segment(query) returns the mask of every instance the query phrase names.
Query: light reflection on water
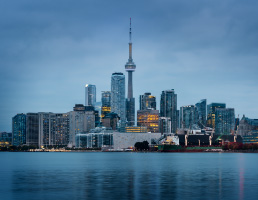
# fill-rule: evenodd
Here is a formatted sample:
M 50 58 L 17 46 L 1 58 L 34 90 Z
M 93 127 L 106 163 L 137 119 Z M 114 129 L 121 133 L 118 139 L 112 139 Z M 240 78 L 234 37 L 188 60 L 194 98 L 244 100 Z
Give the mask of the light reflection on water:
M 6 199 L 114 199 L 246 199 L 254 197 L 258 195 L 258 182 L 257 178 L 258 154 L 198 153 L 88 153 L 7 153 L 1 152 L 0 156 L 2 163 L 0 167 L 1 171 L 1 186 L 0 191 Z

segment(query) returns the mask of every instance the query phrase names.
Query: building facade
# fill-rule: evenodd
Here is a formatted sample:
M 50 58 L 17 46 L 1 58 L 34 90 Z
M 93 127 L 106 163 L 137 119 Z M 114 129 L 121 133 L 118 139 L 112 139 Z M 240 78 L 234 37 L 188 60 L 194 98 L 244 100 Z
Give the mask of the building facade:
M 96 102 L 96 87 L 95 85 L 87 84 L 85 86 L 85 106 L 95 106 Z
M 161 134 L 170 134 L 171 132 L 171 119 L 168 117 L 159 117 L 159 129 Z
M 159 132 L 159 111 L 157 110 L 138 110 L 137 113 L 137 126 L 140 127 L 147 127 L 147 132 L 155 133 Z
M 111 112 L 111 91 L 102 91 L 101 98 L 102 105 L 101 110 L 101 119 L 105 117 L 107 114 Z
M 227 135 L 234 134 L 235 122 L 235 113 L 233 108 L 216 108 L 215 111 L 215 134 L 220 135 Z
M 193 105 L 187 105 L 189 106 L 184 106 L 180 107 L 180 128 L 192 129 L 197 120 L 196 120 L 197 118 L 196 113 L 197 115 L 196 107 Z
M 119 119 L 119 118 L 118 114 L 114 113 L 108 113 L 104 118 L 103 116 L 102 122 L 102 126 L 109 128 L 112 128 L 112 130 L 117 130 L 117 126 Z
M 111 112 L 116 113 L 117 113 L 120 118 L 121 123 L 119 124 L 123 127 L 125 127 L 126 117 L 125 98 L 125 78 L 124 74 L 120 72 L 115 72 L 117 73 L 113 73 L 111 77 Z
M 162 91 L 160 102 L 160 116 L 163 117 L 169 117 L 171 120 L 171 129 L 172 133 L 176 133 L 178 127 L 178 123 L 179 121 L 178 116 L 179 112 L 177 110 L 177 93 L 176 95 L 174 89 L 171 90 L 168 90 Z
M 148 141 L 149 144 L 151 144 L 152 140 L 156 140 L 160 138 L 161 137 L 161 133 L 123 133 L 115 132 L 113 133 L 113 137 L 114 149 L 116 150 L 125 149 L 134 147 L 135 143 L 138 142 Z
M 26 145 L 30 146 L 31 145 L 35 146 L 39 146 L 39 114 L 37 113 L 27 113 L 26 116 Z
M 145 110 L 149 109 L 156 110 L 156 97 L 152 95 L 150 94 L 152 93 L 146 92 L 148 93 L 144 93 L 144 95 L 140 95 L 139 100 L 140 109 L 138 110 Z
M 26 144 L 26 115 L 24 114 L 16 114 L 12 119 L 12 145 L 17 146 Z
M 196 102 L 195 106 L 197 111 L 197 124 L 202 128 L 204 128 L 206 125 L 207 111 L 206 107 L 207 109 L 207 100 L 205 99 L 200 100 L 197 104 Z
M 93 111 L 85 111 L 85 106 L 84 108 L 80 105 L 79 107 L 78 105 L 74 107 L 74 111 L 69 112 L 69 145 L 70 147 L 75 146 L 75 135 L 82 132 L 88 132 L 92 129 L 95 128 L 95 112 Z
M 226 108 L 226 104 L 224 103 L 212 103 L 208 105 L 207 106 L 207 126 L 211 128 L 215 129 L 215 122 L 216 114 L 215 112 L 216 108 Z
M 69 142 L 69 129 L 70 131 L 69 114 L 67 113 L 56 113 L 44 112 L 40 112 L 39 114 L 38 112 L 39 118 L 39 147 L 60 146 L 67 146 Z
M 242 136 L 249 136 L 247 135 L 251 136 L 253 132 L 254 131 L 258 131 L 258 119 L 251 119 L 247 117 L 246 118 L 244 114 L 241 120 L 240 119 L 239 125 L 237 130 L 237 134 L 241 135 Z

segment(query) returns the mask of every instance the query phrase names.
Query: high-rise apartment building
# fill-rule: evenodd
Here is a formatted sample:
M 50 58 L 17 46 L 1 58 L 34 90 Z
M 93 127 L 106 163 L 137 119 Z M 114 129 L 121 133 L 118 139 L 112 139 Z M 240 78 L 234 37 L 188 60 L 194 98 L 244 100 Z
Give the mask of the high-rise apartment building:
M 208 105 L 207 106 L 207 126 L 211 128 L 215 129 L 215 122 L 216 114 L 215 112 L 216 108 L 226 108 L 226 104 L 224 103 L 212 103 Z
M 150 94 L 152 93 L 146 92 L 148 93 L 144 93 L 144 95 L 140 95 L 139 101 L 140 105 L 140 110 L 145 110 L 149 109 L 156 110 L 156 97 L 152 95 Z
M 12 119 L 12 145 L 17 146 L 26 144 L 26 115 L 24 114 L 16 114 Z
M 80 104 L 76 104 L 73 111 L 69 112 L 69 146 L 75 146 L 75 135 L 82 132 L 89 132 L 91 129 L 95 128 L 95 112 L 93 111 L 85 111 L 85 107 L 84 106 Z
M 27 113 L 26 116 L 26 145 L 31 145 L 38 146 L 39 142 L 39 114 L 37 113 Z
M 56 113 L 44 112 L 40 112 L 39 115 L 39 146 L 42 147 L 42 146 L 47 147 L 50 145 L 52 146 L 59 145 L 68 145 L 69 141 L 69 115 L 66 113 Z
M 85 86 L 85 106 L 95 106 L 96 102 L 96 87 L 95 85 L 87 84 Z
M 135 99 L 133 96 L 133 77 L 132 73 L 135 71 L 136 67 L 136 66 L 133 61 L 132 56 L 132 51 L 131 30 L 131 19 L 130 17 L 130 21 L 129 38 L 129 57 L 128 61 L 125 66 L 125 69 L 128 73 L 128 93 L 126 101 L 126 115 L 127 125 L 129 126 L 133 126 L 135 123 Z
M 178 119 L 177 102 L 177 93 L 176 95 L 174 89 L 170 89 L 172 90 L 168 90 L 162 91 L 160 102 L 160 116 L 163 117 L 170 117 L 171 121 L 171 129 L 172 133 L 176 133 L 178 126 Z
M 202 128 L 204 128 L 206 125 L 206 120 L 207 110 L 206 112 L 207 104 L 207 100 L 205 99 L 200 100 L 197 104 L 196 102 L 195 106 L 197 111 L 197 124 Z
M 113 73 L 111 77 L 111 112 L 118 114 L 118 115 L 120 118 L 121 123 L 119 124 L 123 127 L 125 127 L 126 117 L 125 98 L 125 78 L 124 74 L 120 72 L 115 72 L 117 73 Z
M 216 108 L 215 111 L 215 134 L 223 135 L 227 135 L 234 134 L 235 130 L 235 117 L 234 108 Z
M 194 124 L 196 124 L 196 116 L 197 112 L 196 111 L 196 107 L 193 105 L 187 105 L 189 106 L 184 106 L 180 107 L 180 128 L 192 129 Z
M 50 132 L 51 134 L 51 141 L 50 139 L 51 145 L 68 145 L 69 141 L 70 124 L 69 121 L 69 113 L 55 113 L 50 116 L 51 128 Z
M 46 147 L 50 145 L 51 144 L 50 140 L 51 142 L 50 136 L 51 138 L 50 129 L 51 131 L 50 115 L 53 113 L 47 112 L 40 112 L 39 114 L 38 112 L 39 120 L 39 147 Z

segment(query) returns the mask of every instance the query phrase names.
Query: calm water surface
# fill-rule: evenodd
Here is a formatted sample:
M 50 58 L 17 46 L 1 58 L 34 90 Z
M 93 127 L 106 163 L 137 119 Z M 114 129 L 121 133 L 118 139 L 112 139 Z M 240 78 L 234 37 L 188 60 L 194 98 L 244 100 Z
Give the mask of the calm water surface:
M 66 153 L 62 152 L 0 152 L 0 189 L 1 199 L 24 199 L 28 200 L 67 199 L 177 199 L 253 199 L 258 199 L 258 154 L 245 153 L 103 153 L 99 152 L 87 153 L 70 152 Z

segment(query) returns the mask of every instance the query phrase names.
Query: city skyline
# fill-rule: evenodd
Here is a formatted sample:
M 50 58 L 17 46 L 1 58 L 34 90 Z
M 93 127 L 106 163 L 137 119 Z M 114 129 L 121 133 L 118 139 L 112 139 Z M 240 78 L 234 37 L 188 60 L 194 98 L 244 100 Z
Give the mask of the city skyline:
M 134 88 L 135 110 L 139 109 L 139 95 L 150 92 L 157 97 L 158 109 L 162 90 L 175 89 L 177 96 L 177 109 L 183 106 L 197 103 L 201 99 L 207 99 L 207 104 L 214 102 L 226 103 L 227 107 L 235 108 L 235 115 L 244 115 L 250 118 L 257 118 L 258 109 L 256 105 L 258 81 L 256 77 L 258 73 L 257 46 L 258 40 L 256 36 L 258 20 L 256 12 L 258 5 L 256 1 L 251 1 L 247 4 L 240 1 L 217 2 L 207 1 L 188 2 L 184 1 L 165 2 L 164 4 L 148 1 L 148 8 L 142 3 L 131 1 L 127 3 L 117 2 L 111 9 L 112 4 L 102 1 L 100 8 L 98 3 L 80 1 L 73 5 L 68 1 L 63 1 L 61 5 L 48 2 L 37 2 L 31 1 L 21 2 L 17 1 L 13 6 L 10 2 L 1 2 L 0 10 L 3 16 L 0 22 L 3 28 L 0 47 L 1 57 L 0 89 L 1 93 L 0 126 L 0 131 L 11 131 L 12 117 L 18 113 L 41 112 L 51 112 L 62 113 L 71 111 L 75 103 L 84 103 L 84 87 L 87 82 L 97 86 L 97 101 L 100 101 L 101 91 L 110 91 L 110 77 L 112 73 L 117 71 L 125 74 L 124 62 L 128 57 L 128 19 L 132 16 L 134 35 L 134 58 L 137 62 L 137 71 L 134 75 L 133 84 L 141 87 Z M 112 8 L 113 14 L 107 15 Z M 136 9 L 128 9 L 133 5 Z M 65 17 L 68 11 L 70 16 Z

